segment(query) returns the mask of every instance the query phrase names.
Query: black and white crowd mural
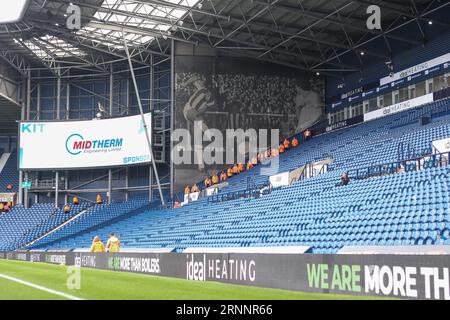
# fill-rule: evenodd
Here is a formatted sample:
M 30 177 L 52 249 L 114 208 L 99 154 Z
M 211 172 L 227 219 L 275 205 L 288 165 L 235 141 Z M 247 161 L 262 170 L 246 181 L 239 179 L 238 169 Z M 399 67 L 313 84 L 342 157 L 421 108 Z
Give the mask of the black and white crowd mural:
M 209 129 L 217 129 L 225 133 L 225 129 L 280 129 L 280 137 L 288 137 L 309 127 L 324 117 L 324 93 L 325 83 L 323 78 L 303 71 L 248 59 L 235 58 L 194 56 L 178 56 L 175 60 L 175 129 L 183 128 L 193 132 L 194 121 L 202 121 L 202 131 Z M 201 179 L 212 171 L 221 169 L 217 167 L 210 168 L 196 165 L 181 165 L 175 167 L 175 184 L 179 187 L 194 179 Z

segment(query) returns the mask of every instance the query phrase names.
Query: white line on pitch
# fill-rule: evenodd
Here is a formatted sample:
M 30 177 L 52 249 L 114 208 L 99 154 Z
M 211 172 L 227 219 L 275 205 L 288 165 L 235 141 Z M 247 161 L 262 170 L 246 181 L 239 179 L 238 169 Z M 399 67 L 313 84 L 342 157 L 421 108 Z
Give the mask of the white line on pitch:
M 2 278 L 19 283 L 36 289 L 50 293 L 56 295 L 58 295 L 71 300 L 83 300 L 83 299 L 61 292 L 57 291 L 41 286 L 28 282 L 12 277 L 2 274 L 0 274 L 0 278 Z

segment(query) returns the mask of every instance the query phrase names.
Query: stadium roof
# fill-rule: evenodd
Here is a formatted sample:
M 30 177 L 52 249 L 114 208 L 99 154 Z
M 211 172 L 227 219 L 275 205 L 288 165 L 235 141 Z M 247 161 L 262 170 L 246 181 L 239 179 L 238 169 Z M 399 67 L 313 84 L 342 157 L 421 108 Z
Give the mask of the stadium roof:
M 450 23 L 446 18 L 450 2 L 442 0 L 397 0 L 391 1 L 343 0 L 131 0 L 29 0 L 29 5 L 22 20 L 16 23 L 0 24 L 0 56 L 25 75 L 27 66 L 35 68 L 46 68 L 54 72 L 55 66 L 106 71 L 110 62 L 119 61 L 125 59 L 123 36 L 127 41 L 134 61 L 143 64 L 148 64 L 150 55 L 154 54 L 164 59 L 169 57 L 171 39 L 194 44 L 205 44 L 235 55 L 244 56 L 307 70 L 337 75 L 360 70 L 365 63 L 375 60 L 388 60 L 395 51 L 422 44 L 430 37 L 441 32 L 450 30 Z M 383 30 L 367 30 L 367 7 L 372 4 L 381 6 Z M 70 30 L 66 27 L 67 9 L 71 4 L 78 5 L 82 11 L 82 24 L 80 30 Z

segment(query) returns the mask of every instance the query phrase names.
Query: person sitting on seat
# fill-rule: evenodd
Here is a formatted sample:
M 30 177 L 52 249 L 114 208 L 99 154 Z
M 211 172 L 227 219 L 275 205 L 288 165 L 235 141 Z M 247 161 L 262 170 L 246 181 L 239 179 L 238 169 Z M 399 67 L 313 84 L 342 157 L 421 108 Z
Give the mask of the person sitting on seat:
M 204 181 L 204 187 L 207 188 L 211 187 L 212 183 L 211 179 L 208 177 L 206 177 Z
M 290 143 L 288 139 L 286 137 L 283 142 L 284 148 L 286 150 L 290 148 Z
M 90 250 L 91 253 L 103 253 L 105 252 L 105 248 L 103 243 L 98 236 L 95 236 L 92 243 Z
M 238 165 L 238 169 L 239 173 L 245 172 L 244 171 L 244 164 L 243 163 L 239 163 Z
M 285 152 L 285 149 L 284 144 L 280 144 L 279 149 L 279 154 L 281 154 Z
M 279 156 L 279 152 L 278 148 L 274 147 L 275 148 L 272 148 L 271 152 L 271 156 L 273 157 L 277 157 Z
M 247 161 L 246 167 L 247 171 L 248 171 L 254 168 L 254 166 L 250 160 L 248 163 Z
M 228 177 L 226 173 L 223 171 L 220 173 L 220 181 L 222 182 L 226 181 Z
M 11 208 L 11 202 L 8 202 L 4 205 L 3 210 L 5 212 L 9 212 Z
M 309 140 L 312 136 L 312 134 L 310 130 L 308 129 L 307 128 L 305 132 L 304 130 L 304 135 L 303 133 L 304 139 L 305 141 Z
M 258 160 L 257 156 L 256 156 L 251 159 L 251 163 L 254 167 L 255 166 L 258 164 Z
M 215 173 L 214 173 L 211 179 L 212 181 L 212 185 L 215 185 L 219 183 L 219 176 Z
M 172 207 L 176 208 L 180 208 L 181 206 L 180 202 L 179 201 L 175 201 L 174 206 Z
M 77 196 L 74 196 L 73 199 L 73 203 L 74 205 L 78 205 L 79 204 L 79 200 Z
M 13 189 L 13 185 L 10 183 L 6 185 L 6 189 L 8 190 L 12 190 Z
M 232 169 L 233 175 L 239 174 L 239 169 L 238 165 L 234 165 Z
M 261 163 L 264 159 L 263 152 L 261 152 L 257 154 L 257 159 L 258 163 Z
M 197 185 L 196 184 L 195 182 L 191 189 L 191 193 L 194 193 L 199 192 L 199 189 Z
M 191 190 L 188 184 L 185 188 L 184 193 L 185 195 L 190 194 Z
M 341 176 L 341 178 L 340 176 L 341 182 L 337 185 L 340 186 L 344 186 L 348 185 L 351 180 L 350 179 L 347 172 L 344 172 Z
M 291 142 L 292 147 L 295 148 L 299 145 L 299 142 L 297 138 L 295 137 L 294 136 Z
M 70 209 L 69 205 L 67 204 L 65 205 L 63 211 L 64 209 L 64 213 L 70 213 L 71 210 Z
M 227 170 L 227 174 L 228 178 L 232 177 L 233 175 L 233 168 L 231 167 L 230 166 Z
M 97 204 L 101 204 L 102 202 L 102 198 L 100 194 L 97 194 L 96 198 L 96 202 Z
M 404 168 L 403 164 L 399 164 L 396 169 L 396 173 L 404 173 L 405 171 L 405 166 Z

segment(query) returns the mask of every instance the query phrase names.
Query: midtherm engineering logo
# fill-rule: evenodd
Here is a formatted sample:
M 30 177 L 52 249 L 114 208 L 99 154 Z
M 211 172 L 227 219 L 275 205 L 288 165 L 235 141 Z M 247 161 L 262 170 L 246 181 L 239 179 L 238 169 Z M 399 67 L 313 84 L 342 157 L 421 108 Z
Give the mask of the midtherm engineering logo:
M 123 138 L 117 138 L 103 139 L 91 140 L 85 139 L 81 134 L 75 133 L 66 138 L 66 151 L 72 155 L 78 155 L 82 153 L 107 152 L 121 151 L 123 144 Z

